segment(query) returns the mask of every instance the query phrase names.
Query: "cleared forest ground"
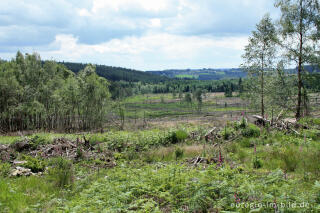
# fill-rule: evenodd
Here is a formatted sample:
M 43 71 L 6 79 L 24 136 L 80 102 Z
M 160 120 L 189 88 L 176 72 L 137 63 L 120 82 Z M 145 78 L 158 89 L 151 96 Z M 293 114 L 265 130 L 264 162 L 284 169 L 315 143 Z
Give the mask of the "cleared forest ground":
M 320 210 L 320 120 L 314 116 L 301 119 L 294 128 L 296 132 L 276 129 L 268 125 L 264 127 L 254 125 L 251 114 L 256 110 L 242 108 L 239 110 L 225 105 L 243 104 L 238 97 L 226 98 L 221 95 L 211 94 L 204 101 L 204 111 L 199 112 L 187 106 L 184 109 L 191 114 L 180 116 L 172 116 L 168 114 L 158 117 L 147 117 L 143 127 L 143 117 L 125 117 L 126 124 L 123 130 L 119 130 L 114 126 L 106 126 L 103 133 L 29 133 L 25 132 L 0 137 L 0 212 L 225 212 L 316 212 Z M 177 98 L 171 101 L 171 108 L 162 103 L 160 96 L 149 96 L 153 101 L 150 106 L 142 95 L 127 100 L 126 111 L 140 105 L 155 111 L 166 112 L 168 107 L 170 112 L 181 105 Z M 319 113 L 317 106 L 313 101 L 312 115 Z M 163 100 L 170 99 L 169 93 Z

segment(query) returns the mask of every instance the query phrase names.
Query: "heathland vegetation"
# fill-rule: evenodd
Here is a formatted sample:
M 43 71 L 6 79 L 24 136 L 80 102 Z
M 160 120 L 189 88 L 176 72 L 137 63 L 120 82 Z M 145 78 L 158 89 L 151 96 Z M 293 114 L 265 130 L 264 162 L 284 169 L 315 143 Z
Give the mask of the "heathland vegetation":
M 0 212 L 320 212 L 320 77 L 318 72 L 319 62 L 319 6 L 316 0 L 277 0 L 276 5 L 281 11 L 281 18 L 275 22 L 267 14 L 256 26 L 245 48 L 241 67 L 232 71 L 241 70 L 241 74 L 217 80 L 200 80 L 196 78 L 197 72 L 185 73 L 174 72 L 171 77 L 168 70 L 161 78 L 162 73 L 148 73 L 110 66 L 49 61 L 43 61 L 37 53 L 23 55 L 19 51 L 11 61 L 0 61 Z M 201 74 L 210 71 L 201 69 Z

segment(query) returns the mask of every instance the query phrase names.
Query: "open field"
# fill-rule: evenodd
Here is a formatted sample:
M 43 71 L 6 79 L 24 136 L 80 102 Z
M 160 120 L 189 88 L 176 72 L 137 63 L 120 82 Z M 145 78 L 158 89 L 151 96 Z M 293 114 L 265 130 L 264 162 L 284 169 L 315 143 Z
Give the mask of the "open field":
M 246 115 L 259 114 L 258 109 L 251 109 L 249 103 L 237 96 L 237 93 L 233 93 L 233 97 L 225 97 L 223 93 L 209 93 L 205 94 L 200 111 L 196 100 L 191 104 L 185 102 L 182 98 L 174 97 L 170 94 L 150 94 L 133 96 L 126 99 L 122 102 L 125 108 L 125 114 L 126 124 L 128 128 L 143 127 L 143 128 L 148 127 L 160 126 L 164 127 L 168 126 L 173 127 L 178 125 L 187 123 L 196 124 L 205 124 L 209 126 L 224 126 L 229 121 L 239 120 L 243 112 Z M 315 93 L 310 95 L 310 106 L 311 116 L 320 117 L 320 95 Z M 293 116 L 293 112 L 287 111 L 288 116 Z M 274 111 L 274 117 L 276 117 L 279 112 Z M 113 110 L 117 113 L 117 109 Z M 271 116 L 271 112 L 267 113 Z
M 214 121 L 222 122 L 228 120 L 238 119 L 242 112 L 248 113 L 253 111 L 248 109 L 248 107 L 240 97 L 234 97 L 226 98 L 223 93 L 209 93 L 204 96 L 200 110 L 197 102 L 193 101 L 193 103 L 186 103 L 183 98 L 173 97 L 172 94 L 163 94 L 157 95 L 151 94 L 134 96 L 124 100 L 123 104 L 125 107 L 125 116 L 128 124 L 132 123 L 142 125 L 142 123 L 151 124 L 157 123 L 162 126 L 166 125 L 163 123 L 184 123 L 188 122 L 195 123 L 193 122 L 211 123 Z

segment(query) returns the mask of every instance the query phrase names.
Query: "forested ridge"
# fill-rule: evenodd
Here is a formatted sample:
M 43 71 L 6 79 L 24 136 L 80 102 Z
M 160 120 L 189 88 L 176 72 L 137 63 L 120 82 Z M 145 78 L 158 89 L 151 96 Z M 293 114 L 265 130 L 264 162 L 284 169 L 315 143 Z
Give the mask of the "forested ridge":
M 103 65 L 95 65 L 96 69 L 96 73 L 100 76 L 105 78 L 111 81 L 120 81 L 135 82 L 154 83 L 169 80 L 167 77 L 154 75 L 146 72 L 123 68 Z M 65 62 L 58 62 L 64 65 L 70 70 L 76 73 L 80 72 L 79 71 L 84 69 L 88 64 L 79 63 Z
M 201 69 L 174 69 L 159 71 L 147 71 L 147 73 L 150 73 L 164 77 L 172 78 L 197 80 L 220 80 L 242 78 L 246 78 L 247 74 L 244 69 L 238 68 L 230 68 L 218 69 L 208 68 L 205 68 Z M 320 69 L 319 66 L 315 65 L 305 65 L 303 70 L 307 73 L 320 73 Z M 297 74 L 297 68 L 295 69 L 293 68 L 289 69 L 284 70 L 288 73 L 293 74 Z
M 0 89 L 1 93 L 0 102 L 0 121 L 2 131 L 13 131 L 29 129 L 60 129 L 66 131 L 69 129 L 84 129 L 97 128 L 103 124 L 105 112 L 110 95 L 108 87 L 109 83 L 106 79 L 98 76 L 95 72 L 94 66 L 88 65 L 76 74 L 67 69 L 64 65 L 51 61 L 42 62 L 40 57 L 37 53 L 24 55 L 18 52 L 15 59 L 8 62 L 2 61 L 0 65 Z

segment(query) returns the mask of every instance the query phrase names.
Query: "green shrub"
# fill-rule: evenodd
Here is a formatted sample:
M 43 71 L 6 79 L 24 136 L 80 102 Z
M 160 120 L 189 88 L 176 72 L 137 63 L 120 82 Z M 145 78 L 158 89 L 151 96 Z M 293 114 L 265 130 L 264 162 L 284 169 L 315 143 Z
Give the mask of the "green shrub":
M 175 159 L 177 160 L 182 158 L 184 154 L 184 150 L 182 148 L 178 147 L 176 147 L 175 152 Z
M 125 155 L 127 160 L 131 161 L 132 160 L 140 158 L 139 157 L 139 156 L 138 152 L 131 150 L 125 153 L 127 154 Z
M 238 152 L 238 157 L 241 163 L 245 163 L 244 162 L 247 156 L 247 154 L 244 150 L 240 149 Z
M 176 136 L 179 142 L 183 142 L 186 138 L 187 140 L 188 134 L 188 133 L 183 130 L 177 130 L 176 132 Z
M 242 138 L 239 143 L 241 147 L 246 148 L 250 148 L 254 146 L 254 143 L 252 143 L 253 141 L 249 138 Z
M 99 144 L 98 143 L 97 150 L 98 152 L 102 153 L 103 151 L 103 147 Z
M 241 130 L 241 132 L 242 136 L 247 137 L 259 137 L 260 135 L 260 130 L 258 126 L 257 128 L 257 126 L 253 124 L 249 124 L 246 128 Z
M 175 144 L 181 142 L 182 142 L 188 137 L 188 133 L 183 130 L 178 130 L 176 131 L 170 131 L 166 138 L 167 143 L 171 144 Z
M 88 139 L 91 146 L 95 146 L 97 144 L 101 142 L 105 142 L 106 138 L 102 135 L 97 134 L 93 134 L 89 136 L 89 139 Z
M 300 119 L 299 119 L 298 123 L 300 123 L 300 124 L 309 126 L 312 125 L 320 126 L 320 118 L 305 117 Z
M 262 168 L 263 164 L 261 160 L 259 158 L 255 157 L 253 161 L 253 168 L 257 169 Z
M 240 126 L 240 122 L 234 122 L 233 125 L 234 128 L 237 132 L 240 128 L 241 130 Z
M 244 129 L 246 128 L 248 124 L 247 123 L 246 119 L 243 117 L 242 116 L 241 121 L 237 121 L 233 123 L 234 128 L 235 130 Z
M 240 123 L 240 128 L 246 128 L 247 126 L 247 122 L 245 118 L 243 116 Z
M 155 161 L 154 157 L 152 153 L 146 152 L 147 153 L 143 153 L 142 158 L 144 162 L 149 163 L 153 163 Z
M 74 170 L 73 165 L 71 161 L 63 158 L 61 157 L 53 159 L 52 159 L 50 163 L 51 167 L 48 172 L 49 176 L 49 179 L 51 179 L 57 187 L 65 188 L 69 188 L 73 186 Z
M 175 131 L 171 132 L 170 132 L 166 139 L 167 139 L 168 143 L 171 144 L 175 144 L 179 142 L 178 137 L 177 139 L 177 135 Z
M 301 163 L 304 171 L 307 171 L 317 175 L 318 177 L 320 174 L 320 151 L 319 149 L 315 149 L 313 150 L 304 150 L 301 154 L 300 152 L 301 159 Z
M 42 135 L 35 135 L 31 137 L 29 143 L 32 149 L 36 149 L 38 146 L 48 144 L 51 142 L 50 139 L 49 139 L 46 137 Z
M 79 159 L 83 159 L 84 158 L 84 154 L 82 149 L 79 147 L 78 146 L 77 150 L 76 154 L 77 152 L 76 158 Z
M 25 155 L 21 158 L 28 162 L 25 163 L 21 165 L 32 170 L 31 171 L 35 173 L 42 172 L 45 170 L 46 165 L 45 161 L 41 160 L 43 159 L 37 158 L 33 158 L 35 157 Z
M 294 172 L 297 168 L 300 161 L 300 154 L 296 148 L 291 147 L 287 147 L 279 153 L 279 156 L 282 161 L 282 169 L 287 172 Z
M 306 137 L 311 138 L 314 140 L 319 140 L 320 138 L 320 130 L 315 129 L 311 129 L 309 130 L 304 130 L 304 132 L 306 135 Z
M 8 177 L 10 174 L 11 169 L 11 165 L 8 163 L 0 163 L 0 177 Z
M 226 146 L 227 151 L 233 153 L 234 153 L 238 152 L 239 148 L 239 145 L 236 143 L 230 143 L 230 144 Z
M 224 140 L 226 140 L 230 139 L 233 134 L 233 129 L 231 128 L 229 128 L 225 126 L 225 127 L 220 133 L 220 134 Z
M 118 152 L 114 152 L 116 153 L 113 153 L 113 155 L 116 161 L 117 160 L 125 159 L 124 154 Z
M 139 153 L 136 151 L 132 149 L 130 149 L 126 151 L 124 156 L 126 160 L 130 161 L 136 159 L 140 158 L 139 157 Z
M 230 138 L 231 132 L 226 128 L 228 127 L 225 127 L 223 132 L 222 135 L 224 140 L 228 140 Z

